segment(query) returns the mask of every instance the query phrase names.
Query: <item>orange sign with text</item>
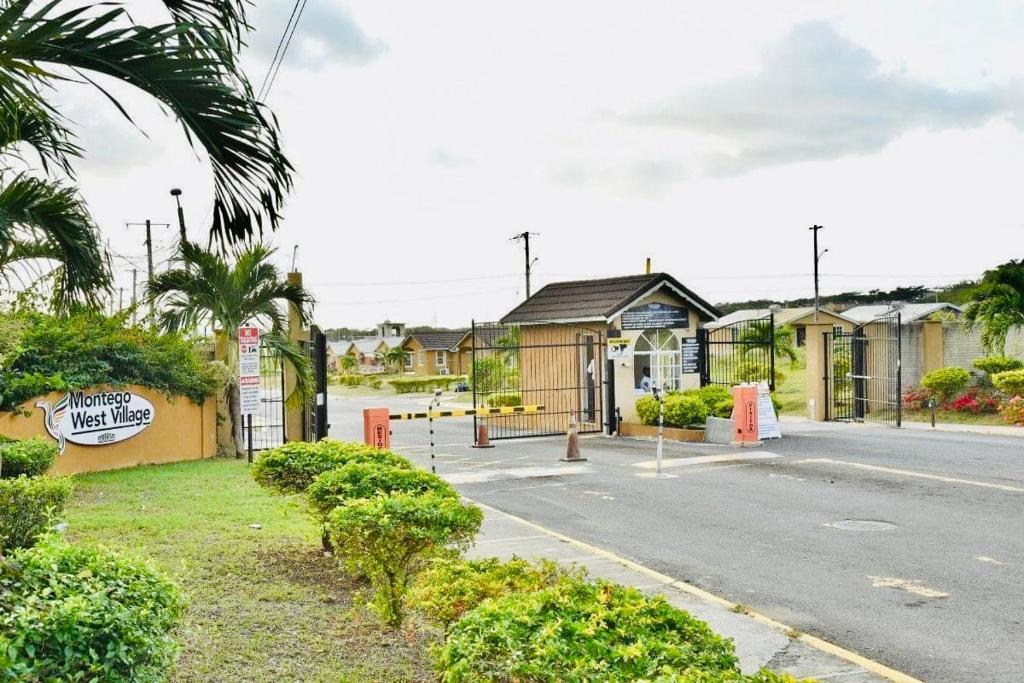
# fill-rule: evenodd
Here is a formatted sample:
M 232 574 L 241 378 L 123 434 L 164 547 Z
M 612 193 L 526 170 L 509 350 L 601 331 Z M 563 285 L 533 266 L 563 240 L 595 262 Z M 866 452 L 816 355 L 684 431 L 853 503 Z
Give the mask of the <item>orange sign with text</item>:
M 733 386 L 734 402 L 733 420 L 734 424 L 734 441 L 741 443 L 759 441 L 758 418 L 758 388 L 754 386 Z
M 390 449 L 390 430 L 389 409 L 385 407 L 377 407 L 375 408 L 365 408 L 363 412 L 364 422 L 364 442 L 368 445 L 380 449 Z

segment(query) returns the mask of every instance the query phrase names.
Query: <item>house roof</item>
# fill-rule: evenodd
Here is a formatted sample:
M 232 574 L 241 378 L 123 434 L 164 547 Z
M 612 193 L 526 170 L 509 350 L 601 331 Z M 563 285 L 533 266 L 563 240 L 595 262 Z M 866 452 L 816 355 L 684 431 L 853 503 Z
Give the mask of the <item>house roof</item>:
M 663 273 L 655 273 L 620 277 L 553 283 L 547 285 L 502 318 L 501 322 L 530 323 L 565 322 L 595 320 L 609 321 L 634 301 L 660 288 L 666 288 L 674 292 L 694 306 L 705 320 L 715 320 L 722 314 L 719 310 L 695 294 L 670 275 Z
M 342 341 L 332 341 L 327 343 L 328 347 L 337 355 L 346 355 L 353 342 L 349 340 L 344 340 Z
M 352 344 L 356 347 L 357 351 L 363 354 L 375 353 L 383 342 L 383 338 L 366 338 L 353 340 Z
M 389 349 L 399 346 L 404 342 L 405 338 L 404 336 L 387 336 L 379 339 L 384 342 Z
M 403 342 L 414 339 L 424 351 L 441 350 L 454 350 L 460 341 L 465 337 L 467 330 L 461 330 L 420 332 L 408 334 Z
M 493 346 L 496 340 L 503 338 L 509 334 L 509 328 L 502 327 L 480 326 L 466 331 L 456 344 L 456 347 L 461 346 L 463 342 L 472 337 L 472 341 L 479 348 Z
M 962 311 L 961 307 L 945 302 L 927 303 L 901 303 L 899 310 L 902 324 L 912 323 L 928 317 L 938 312 L 948 312 L 958 316 Z M 844 316 L 859 324 L 870 322 L 890 312 L 893 308 L 891 304 L 874 304 L 854 307 L 843 312 Z
M 707 325 L 708 329 L 714 329 L 740 322 L 767 318 L 772 311 L 769 309 L 742 309 L 730 313 Z M 812 316 L 814 312 L 814 307 L 795 307 L 791 308 L 783 308 L 775 312 L 774 321 L 777 326 L 789 324 L 808 316 Z M 819 316 L 829 319 L 837 319 L 851 323 L 856 322 L 842 314 L 824 309 L 819 309 Z

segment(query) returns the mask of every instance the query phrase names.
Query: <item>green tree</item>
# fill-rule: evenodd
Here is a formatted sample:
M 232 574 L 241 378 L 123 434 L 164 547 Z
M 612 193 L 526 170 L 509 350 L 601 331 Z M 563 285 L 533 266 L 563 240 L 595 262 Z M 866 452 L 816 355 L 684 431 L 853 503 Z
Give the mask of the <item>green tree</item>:
M 345 353 L 338 361 L 340 367 L 344 372 L 349 373 L 353 372 L 358 366 L 358 361 L 356 357 Z
M 750 321 L 740 334 L 738 340 L 744 344 L 740 353 L 744 355 L 757 348 L 765 349 L 772 343 L 771 324 L 768 320 Z M 788 325 L 776 326 L 774 336 L 775 356 L 780 359 L 785 358 L 789 359 L 791 365 L 796 361 L 798 357 L 795 347 L 795 329 Z
M 55 310 L 66 312 L 77 302 L 95 306 L 110 289 L 111 279 L 107 255 L 100 246 L 97 229 L 74 188 L 58 181 L 36 177 L 23 170 L 16 170 L 9 165 L 22 160 L 25 149 L 35 150 L 46 169 L 53 155 L 78 150 L 48 127 L 45 117 L 39 116 L 30 105 L 18 110 L 0 110 L 0 275 L 5 291 L 27 290 L 38 280 L 52 280 L 50 303 Z
M 400 373 L 405 366 L 406 360 L 406 351 L 399 346 L 390 348 L 382 354 L 382 358 L 389 369 L 396 373 Z
M 50 98 L 59 90 L 85 84 L 100 90 L 130 123 L 130 114 L 117 98 L 117 90 L 102 86 L 97 77 L 113 79 L 149 95 L 182 124 L 187 142 L 204 150 L 212 166 L 215 189 L 211 233 L 230 241 L 247 238 L 267 226 L 276 228 L 284 198 L 291 185 L 291 166 L 282 152 L 276 122 L 266 116 L 236 58 L 248 28 L 246 17 L 247 0 L 162 0 L 167 20 L 149 25 L 138 25 L 125 6 L 104 2 L 8 0 L 0 7 L 0 116 L 31 119 L 38 152 L 44 165 L 53 164 L 72 174 L 72 159 L 85 154 L 73 141 L 71 125 Z
M 1024 260 L 1012 260 L 985 272 L 980 283 L 974 291 L 964 310 L 963 323 L 968 330 L 981 328 L 981 343 L 990 354 L 1004 355 L 1007 336 L 1012 329 L 1024 326 Z
M 194 243 L 186 242 L 181 245 L 182 262 L 179 267 L 156 275 L 148 287 L 149 300 L 160 304 L 159 324 L 168 331 L 196 330 L 210 323 L 218 337 L 225 339 L 230 380 L 227 389 L 230 416 L 237 454 L 243 451 L 242 428 L 239 400 L 237 331 L 242 324 L 255 324 L 271 331 L 262 341 L 281 353 L 284 360 L 295 368 L 297 377 L 293 399 L 307 395 L 312 385 L 312 375 L 307 358 L 300 348 L 286 337 L 286 316 L 281 304 L 293 305 L 298 311 L 301 321 L 307 324 L 313 297 L 301 284 L 288 281 L 271 261 L 276 250 L 258 243 L 234 249 L 230 261 L 213 251 L 207 250 Z

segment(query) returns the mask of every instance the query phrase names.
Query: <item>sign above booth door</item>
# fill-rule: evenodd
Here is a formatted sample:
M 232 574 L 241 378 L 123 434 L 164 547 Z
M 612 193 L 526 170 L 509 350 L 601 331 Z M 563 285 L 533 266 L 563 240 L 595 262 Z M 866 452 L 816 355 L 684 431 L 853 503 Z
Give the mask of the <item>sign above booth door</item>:
M 634 307 L 621 313 L 621 325 L 623 330 L 634 330 L 684 328 L 689 327 L 689 316 L 687 308 L 662 303 L 654 302 Z
M 103 446 L 127 440 L 145 430 L 152 422 L 155 416 L 155 409 L 151 402 L 140 395 L 125 391 L 106 391 L 88 394 L 83 391 L 73 391 L 67 393 L 53 405 L 47 401 L 39 401 L 35 405 L 43 410 L 44 427 L 49 435 L 58 442 L 59 448 L 62 454 L 67 442 L 90 446 Z

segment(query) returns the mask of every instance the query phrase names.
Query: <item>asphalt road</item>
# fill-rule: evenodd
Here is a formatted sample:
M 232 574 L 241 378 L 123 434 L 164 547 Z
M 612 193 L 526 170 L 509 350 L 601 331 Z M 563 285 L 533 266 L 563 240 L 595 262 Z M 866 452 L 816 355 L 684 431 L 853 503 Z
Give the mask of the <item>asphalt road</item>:
M 437 420 L 437 471 L 453 480 L 466 496 L 630 558 L 927 681 L 1024 681 L 1024 438 L 908 431 L 857 425 L 783 424 L 785 437 L 755 451 L 700 444 L 668 444 L 663 478 L 653 477 L 653 442 L 588 436 L 581 441 L 586 464 L 569 466 L 557 460 L 565 454 L 565 437 L 498 442 L 493 450 L 472 450 L 470 419 Z M 361 440 L 361 410 L 368 400 L 330 397 L 332 437 Z M 393 422 L 394 448 L 429 467 L 427 421 Z M 390 407 L 405 410 L 426 405 L 427 399 L 389 398 Z

